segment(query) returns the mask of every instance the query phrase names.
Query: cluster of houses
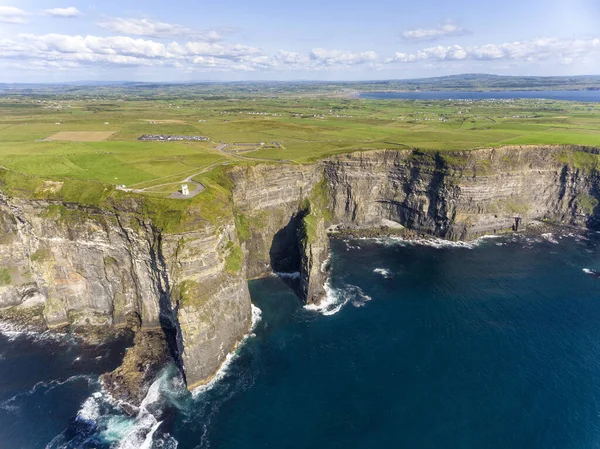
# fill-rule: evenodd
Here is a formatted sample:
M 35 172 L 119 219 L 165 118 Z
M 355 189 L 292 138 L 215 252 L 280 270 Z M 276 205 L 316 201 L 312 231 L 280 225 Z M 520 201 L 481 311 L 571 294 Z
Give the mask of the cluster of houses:
M 141 136 L 136 140 L 143 141 L 209 141 L 210 139 L 204 136 L 197 136 L 175 135 L 159 135 L 145 134 Z

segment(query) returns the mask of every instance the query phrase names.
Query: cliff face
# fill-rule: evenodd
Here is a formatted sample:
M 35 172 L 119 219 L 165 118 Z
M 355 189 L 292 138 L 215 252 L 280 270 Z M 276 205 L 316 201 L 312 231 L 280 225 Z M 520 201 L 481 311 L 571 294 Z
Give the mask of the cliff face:
M 586 152 L 574 154 L 580 149 L 572 147 L 539 147 L 511 147 L 439 154 L 404 151 L 363 152 L 338 157 L 323 162 L 325 175 L 330 185 L 332 210 L 335 223 L 361 227 L 380 225 L 383 219 L 395 221 L 411 229 L 449 239 L 469 239 L 480 235 L 509 230 L 515 225 L 515 217 L 521 217 L 520 226 L 525 226 L 535 219 L 547 219 L 567 224 L 593 227 L 597 226 L 598 184 L 599 178 L 595 171 L 576 166 L 572 157 L 583 154 L 594 158 L 595 154 Z
M 222 226 L 198 225 L 199 229 L 182 234 L 164 234 L 142 219 L 135 209 L 116 213 L 78 205 L 49 203 L 45 201 L 25 201 L 0 197 L 0 271 L 2 278 L 0 289 L 0 318 L 15 319 L 44 328 L 70 327 L 85 333 L 109 333 L 111 327 L 122 327 L 131 321 L 140 323 L 141 332 L 160 330 L 173 360 L 178 362 L 191 385 L 207 380 L 214 374 L 227 355 L 249 329 L 251 313 L 242 249 L 239 245 L 232 218 Z M 134 399 L 145 396 L 137 391 L 130 394 Z M 126 391 L 118 394 L 125 399 Z M 132 373 L 123 373 L 122 378 Z
M 16 319 L 42 327 L 70 326 L 85 331 L 139 323 L 139 351 L 133 352 L 122 368 L 104 379 L 112 386 L 127 378 L 134 384 L 150 370 L 135 358 L 138 353 L 145 363 L 161 348 L 168 348 L 168 357 L 158 359 L 178 362 L 190 387 L 208 381 L 250 327 L 251 309 L 247 280 L 275 272 L 298 273 L 297 293 L 307 302 L 318 302 L 324 295 L 329 247 L 326 229 L 332 225 L 354 228 L 367 228 L 395 222 L 417 231 L 451 239 L 464 239 L 512 229 L 518 216 L 521 228 L 540 218 L 596 229 L 600 225 L 598 203 L 600 196 L 597 150 L 573 147 L 518 147 L 464 152 L 372 151 L 337 156 L 311 165 L 259 165 L 229 169 L 230 195 L 219 220 L 206 221 L 201 207 L 187 210 L 190 225 L 181 230 L 167 232 L 134 200 L 118 207 L 104 208 L 64 202 L 24 199 L 0 193 L 0 318 Z M 127 367 L 142 366 L 144 370 L 130 374 Z M 139 390 L 129 397 L 144 397 Z
M 138 222 L 135 231 L 125 225 L 119 217 L 96 209 L 43 202 L 22 201 L 0 197 L 0 222 L 2 226 L 0 253 L 5 281 L 0 288 L 0 304 L 4 315 L 25 313 L 32 308 L 41 308 L 43 320 L 40 324 L 53 328 L 70 324 L 74 326 L 103 326 L 124 325 L 128 314 L 135 313 L 141 318 L 143 327 L 157 327 L 160 323 L 160 309 L 157 278 L 158 274 L 154 269 L 153 250 L 154 239 L 152 227 Z

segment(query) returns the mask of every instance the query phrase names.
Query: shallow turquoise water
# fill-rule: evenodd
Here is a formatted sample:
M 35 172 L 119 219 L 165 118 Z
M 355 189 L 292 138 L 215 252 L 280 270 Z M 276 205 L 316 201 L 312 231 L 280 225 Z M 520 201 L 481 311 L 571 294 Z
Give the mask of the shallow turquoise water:
M 53 403 L 39 402 L 49 418 L 37 422 L 55 436 L 51 447 L 163 447 L 194 448 L 376 448 L 399 447 L 422 448 L 597 448 L 600 444 L 600 284 L 582 272 L 583 268 L 600 268 L 598 236 L 488 239 L 469 247 L 431 246 L 393 241 L 333 241 L 331 303 L 324 313 L 306 310 L 283 280 L 273 277 L 249 283 L 254 303 L 262 310 L 262 318 L 224 372 L 207 390 L 190 397 L 169 371 L 164 373 L 147 402 L 147 413 L 132 419 L 124 418 L 100 399 L 86 401 L 95 385 L 56 387 Z M 4 426 L 9 418 L 30 427 L 25 417 L 36 413 L 31 402 L 17 399 L 10 404 L 23 410 L 20 415 L 0 415 L 0 442 L 7 433 Z M 62 401 L 72 407 L 54 416 Z M 0 355 L 11 346 L 0 342 Z M 15 431 L 9 435 L 16 442 L 22 437 Z M 40 436 L 38 445 L 12 447 L 45 447 Z M 0 373 L 4 370 L 6 359 L 0 360 Z M 32 381 L 20 389 L 33 388 Z

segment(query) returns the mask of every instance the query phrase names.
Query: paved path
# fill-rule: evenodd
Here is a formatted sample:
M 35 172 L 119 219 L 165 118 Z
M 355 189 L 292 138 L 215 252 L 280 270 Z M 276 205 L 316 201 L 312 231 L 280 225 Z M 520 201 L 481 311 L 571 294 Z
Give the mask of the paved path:
M 176 199 L 188 199 L 194 197 L 205 190 L 205 186 L 200 183 L 193 180 L 194 177 L 207 172 L 219 165 L 227 165 L 231 162 L 225 161 L 227 162 L 218 162 L 211 164 L 200 171 L 192 174 L 180 181 L 176 181 L 152 186 L 140 189 L 125 188 L 124 191 L 139 193 L 147 192 L 151 189 L 155 189 L 160 187 L 169 186 L 176 184 L 191 184 L 195 185 L 195 189 L 185 196 L 179 191 L 168 196 L 169 198 Z M 262 162 L 274 162 L 286 164 L 292 164 L 295 162 L 288 160 L 284 160 L 261 158 L 246 157 L 232 152 L 226 152 L 225 149 L 228 145 L 225 143 L 221 143 L 214 148 L 216 150 L 225 154 L 230 157 L 242 160 Z M 176 175 L 170 175 L 166 178 Z
M 172 193 L 174 194 L 169 195 L 169 198 L 176 199 L 189 199 L 194 197 L 200 193 L 205 190 L 205 186 L 200 183 L 190 180 L 185 180 L 185 182 L 190 183 L 196 186 L 196 188 L 192 191 L 190 191 L 189 195 L 184 195 L 180 192 Z

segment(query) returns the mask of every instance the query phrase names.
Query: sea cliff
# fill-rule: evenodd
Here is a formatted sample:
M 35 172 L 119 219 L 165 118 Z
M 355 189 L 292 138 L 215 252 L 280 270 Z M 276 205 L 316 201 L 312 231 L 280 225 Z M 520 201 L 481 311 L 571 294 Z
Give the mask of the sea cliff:
M 260 164 L 227 168 L 197 200 L 155 200 L 115 191 L 106 186 L 95 186 L 99 193 L 93 197 L 72 194 L 79 189 L 68 181 L 33 179 L 0 169 L 0 318 L 19 321 L 42 329 L 69 328 L 88 338 L 101 338 L 125 327 L 136 332 L 136 346 L 119 370 L 105 377 L 105 384 L 117 397 L 136 406 L 148 385 L 147 373 L 153 373 L 170 359 L 178 365 L 190 388 L 208 381 L 249 330 L 252 309 L 246 280 L 279 272 L 298 273 L 297 293 L 308 303 L 317 303 L 324 297 L 329 249 L 328 229 L 373 229 L 395 224 L 419 233 L 456 240 L 526 228 L 537 219 L 595 229 L 600 227 L 598 149 L 572 146 L 535 146 L 459 151 L 380 150 L 355 152 L 304 165 Z

